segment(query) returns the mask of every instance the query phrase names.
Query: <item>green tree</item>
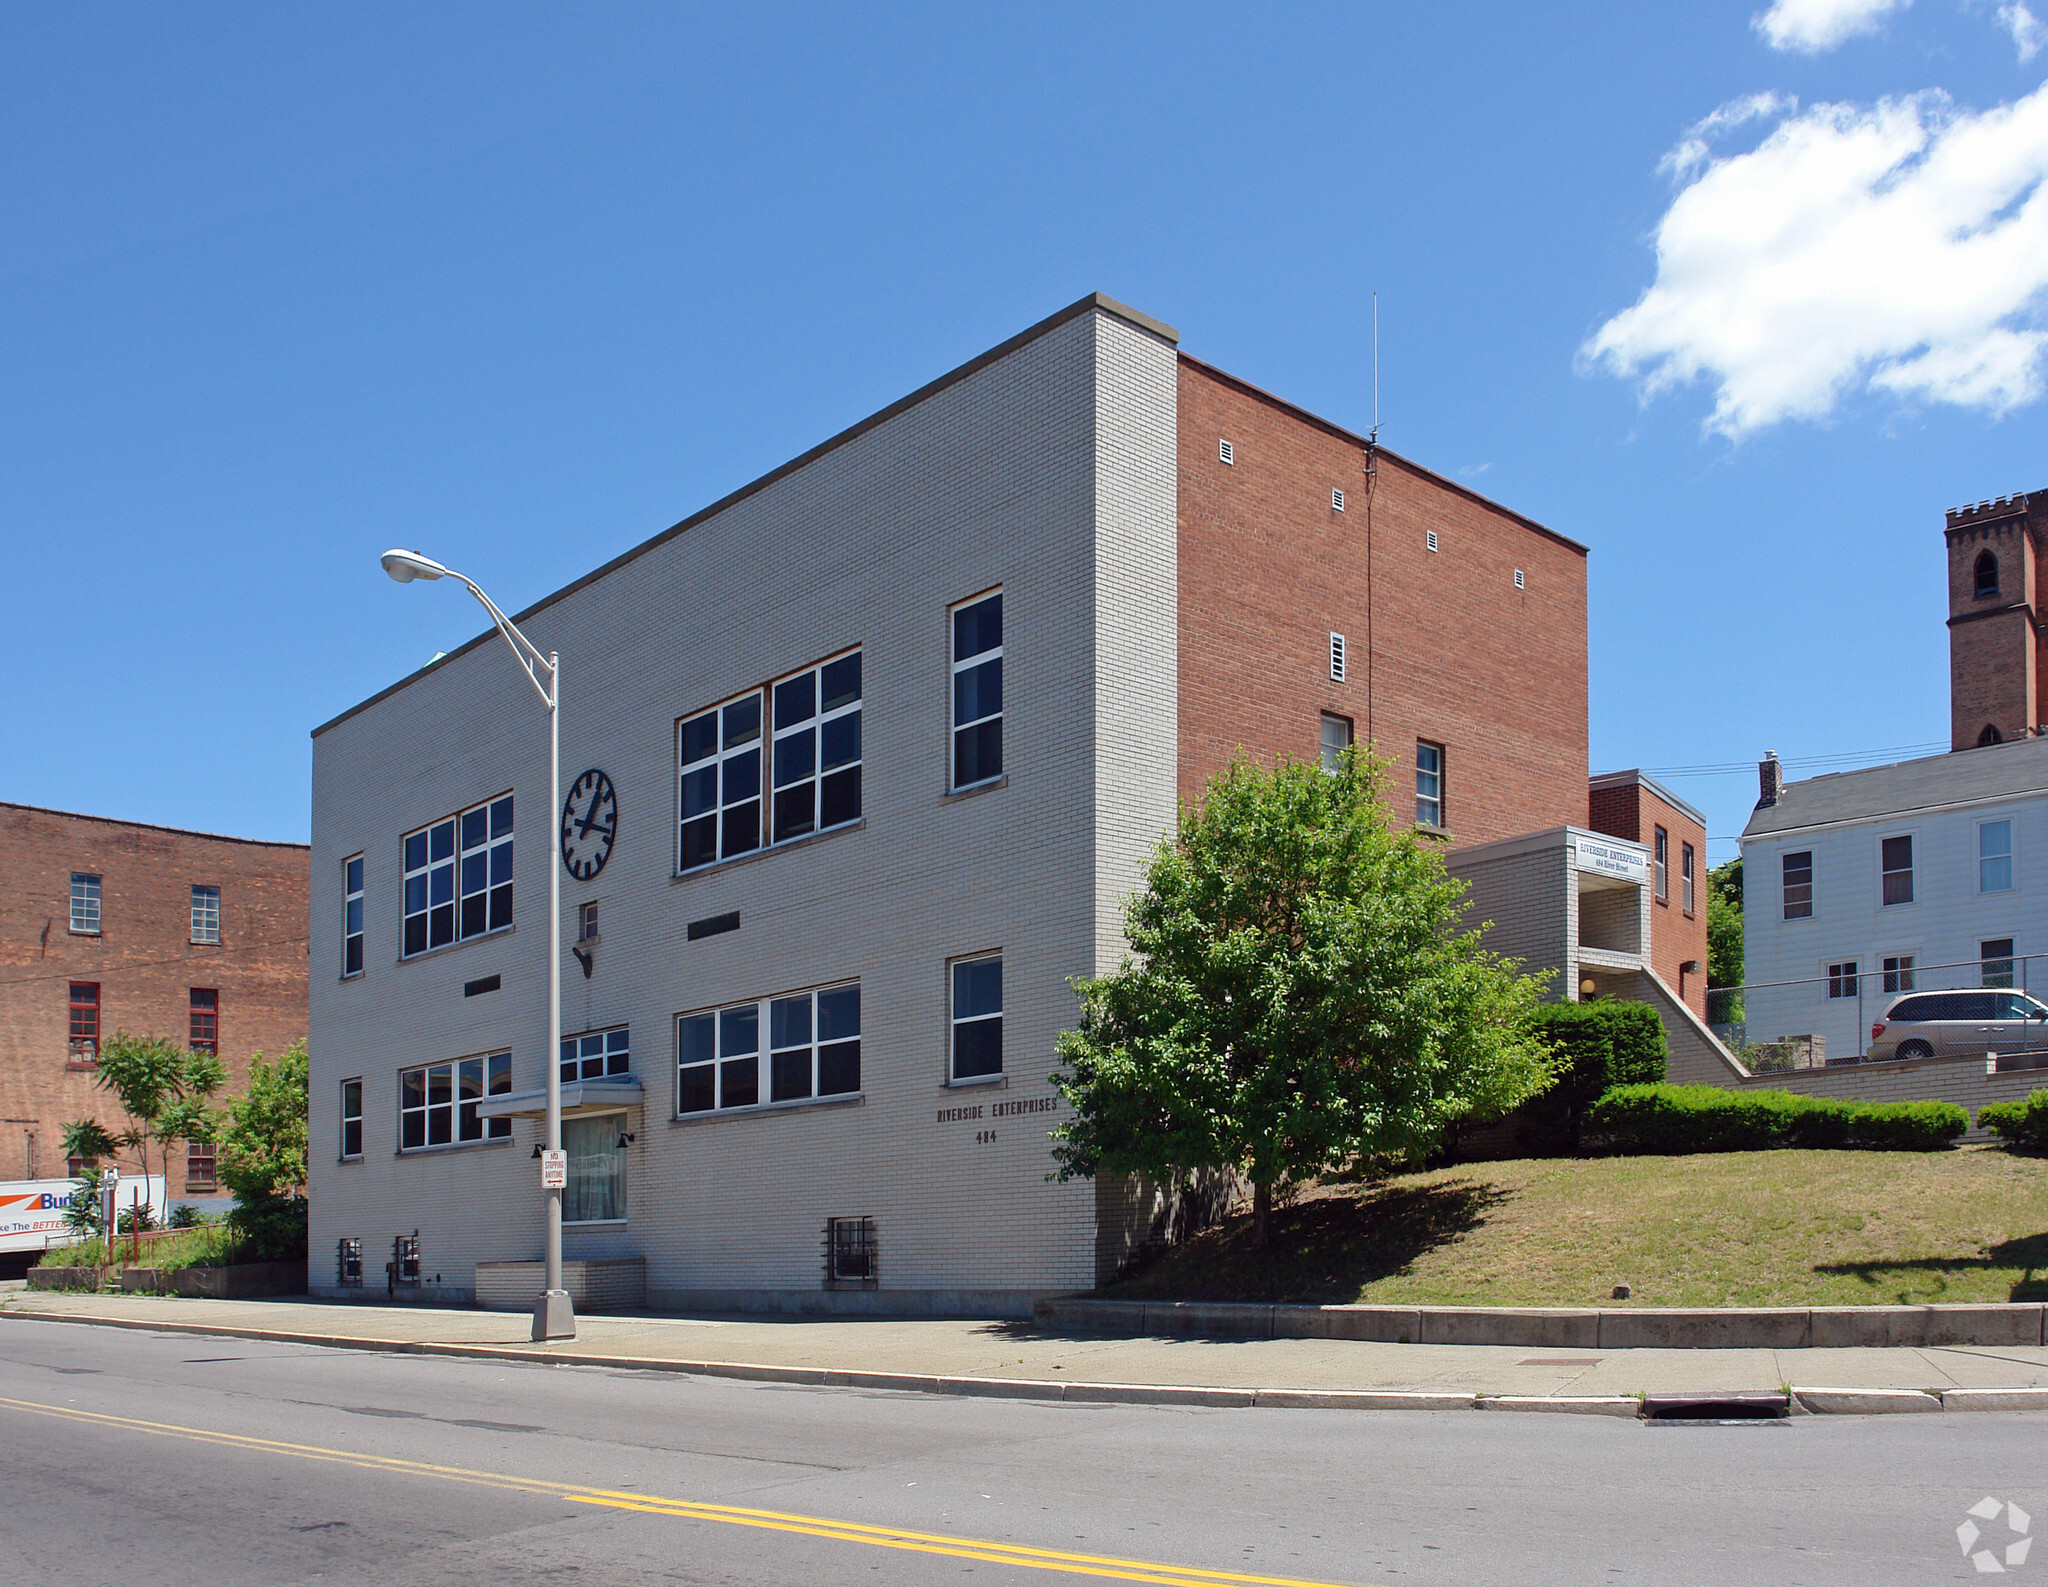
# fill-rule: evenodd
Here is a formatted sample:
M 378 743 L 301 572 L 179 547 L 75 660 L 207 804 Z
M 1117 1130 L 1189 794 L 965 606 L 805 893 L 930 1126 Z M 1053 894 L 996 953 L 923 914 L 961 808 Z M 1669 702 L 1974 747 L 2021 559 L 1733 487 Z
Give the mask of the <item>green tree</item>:
M 1707 879 L 1708 939 L 1708 985 L 1710 990 L 1741 987 L 1745 973 L 1743 910 L 1743 861 L 1739 856 L 1710 871 Z M 1739 1018 L 1739 1011 L 1722 1015 L 1725 1020 Z
M 307 1210 L 309 1061 L 305 1041 L 299 1040 L 272 1061 L 259 1052 L 252 1057 L 246 1092 L 226 1102 L 226 1121 L 219 1138 L 218 1173 L 237 1202 L 228 1219 L 240 1254 L 251 1260 L 288 1260 L 305 1254 L 307 1234 Z
M 120 1031 L 100 1047 L 94 1083 L 113 1094 L 128 1117 L 129 1127 L 118 1140 L 136 1153 L 146 1183 L 151 1170 L 150 1155 L 154 1147 L 168 1188 L 171 1150 L 187 1140 L 207 1140 L 212 1126 L 206 1102 L 225 1080 L 225 1070 L 217 1055 L 190 1050 L 162 1037 L 135 1037 Z
M 1158 847 L 1124 921 L 1134 955 L 1107 977 L 1076 982 L 1082 1023 L 1058 1041 L 1065 1068 L 1053 1078 L 1073 1112 L 1053 1133 L 1058 1179 L 1132 1173 L 1180 1184 L 1209 1169 L 1241 1172 L 1253 1186 L 1253 1244 L 1266 1243 L 1275 1186 L 1375 1153 L 1428 1151 L 1456 1119 L 1497 1116 L 1550 1083 L 1555 1060 L 1527 1023 L 1543 984 L 1478 946 L 1478 932 L 1459 929 L 1463 884 L 1448 876 L 1435 844 L 1410 830 L 1390 830 L 1380 799 L 1383 764 L 1354 748 L 1334 773 L 1288 760 L 1269 772 L 1240 758 L 1181 814 L 1177 832 Z

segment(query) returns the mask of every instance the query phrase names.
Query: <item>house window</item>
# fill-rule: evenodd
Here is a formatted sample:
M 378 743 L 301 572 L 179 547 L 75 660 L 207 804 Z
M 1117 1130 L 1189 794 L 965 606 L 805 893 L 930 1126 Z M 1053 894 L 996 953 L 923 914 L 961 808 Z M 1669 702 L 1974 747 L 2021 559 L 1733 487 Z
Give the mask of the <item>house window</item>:
M 761 762 L 762 694 L 757 690 L 681 722 L 678 729 L 680 842 L 678 868 L 684 871 L 758 849 L 761 843 Z
M 1320 764 L 1325 771 L 1334 774 L 1341 770 L 1344 750 L 1353 743 L 1353 725 L 1350 719 L 1326 712 L 1320 715 Z
M 1689 916 L 1695 911 L 1695 890 L 1696 868 L 1695 850 L 1690 843 L 1681 844 L 1681 899 L 1683 912 Z
M 776 684 L 773 689 L 772 781 L 773 785 L 772 840 L 778 842 L 856 821 L 861 815 L 861 753 L 862 655 L 858 650 Z
M 826 1268 L 825 1276 L 828 1284 L 873 1287 L 878 1279 L 877 1245 L 875 1220 L 871 1217 L 839 1217 L 828 1219 L 825 1240 Z
M 1882 989 L 1887 994 L 1915 991 L 1914 956 L 1910 955 L 1885 956 L 1882 960 Z
M 1786 920 L 1811 918 L 1813 913 L 1812 855 L 1811 850 L 1784 854 L 1781 861 L 1782 879 L 1782 917 Z
M 1669 863 L 1667 830 L 1657 825 L 1653 831 L 1654 888 L 1656 897 L 1660 900 L 1668 900 Z
M 1828 997 L 1832 999 L 1855 998 L 1858 994 L 1858 965 L 1856 961 L 1839 962 L 1827 965 Z
M 78 1064 L 93 1064 L 97 1061 L 100 1032 L 100 986 L 96 983 L 69 983 L 69 1061 Z
M 857 983 L 776 997 L 678 1017 L 678 1115 L 684 1115 L 853 1094 L 860 1090 L 860 990 Z M 763 1058 L 767 1063 L 767 1095 L 763 1095 Z M 762 1042 L 764 1027 L 769 1041 L 764 1056 Z
M 221 941 L 220 890 L 218 886 L 193 885 L 190 890 L 190 940 L 197 944 L 217 944 Z
M 1887 906 L 1913 903 L 1914 899 L 1913 874 L 1913 842 L 1910 836 L 1884 838 L 1881 843 L 1882 901 Z
M 344 1158 L 357 1158 L 363 1154 L 363 1086 L 361 1078 L 350 1078 L 341 1083 L 341 1128 L 340 1155 Z
M 1998 561 L 1994 554 L 1987 550 L 1980 553 L 1974 563 L 1974 598 L 1981 599 L 1997 596 L 2000 586 Z
M 512 1085 L 509 1052 L 404 1070 L 400 1074 L 400 1148 L 406 1150 L 510 1137 L 510 1119 L 481 1119 L 476 1107 L 487 1096 L 509 1093 Z
M 562 1193 L 561 1214 L 564 1224 L 618 1221 L 626 1217 L 625 1150 L 622 1113 L 570 1118 L 562 1121 L 562 1144 L 567 1157 L 567 1183 Z
M 216 1185 L 216 1151 L 213 1144 L 194 1140 L 187 1142 L 186 1188 L 188 1192 L 195 1189 L 212 1188 Z
M 560 1052 L 560 1079 L 563 1084 L 630 1075 L 629 1027 L 620 1028 L 564 1038 Z
M 102 880 L 99 875 L 72 873 L 70 877 L 70 931 L 79 934 L 99 935 L 101 931 L 101 890 Z
M 1445 754 L 1443 746 L 1419 740 L 1416 749 L 1416 820 L 1419 825 L 1441 829 L 1445 824 L 1444 796 Z
M 2012 823 L 2009 819 L 1981 823 L 1978 828 L 1979 870 L 1979 887 L 1982 892 L 1996 892 L 2012 890 L 2013 883 Z
M 364 966 L 364 856 L 359 854 L 344 861 L 344 912 L 342 940 L 343 947 L 341 973 L 344 978 L 362 974 Z
M 407 835 L 403 840 L 404 900 L 402 955 L 409 956 L 512 926 L 513 919 L 514 799 L 509 793 Z
M 1003 668 L 1003 596 L 1000 591 L 952 609 L 953 766 L 952 787 L 959 789 L 995 779 L 1002 774 Z
M 956 961 L 951 968 L 952 1011 L 951 1076 L 955 1081 L 1001 1074 L 1003 1066 L 1002 1039 L 1002 961 L 999 955 Z
M 599 937 L 599 904 L 596 900 L 579 905 L 578 920 L 578 941 L 586 943 L 597 941 Z
M 191 1051 L 218 1055 L 218 1030 L 219 996 L 217 989 L 192 988 L 189 993 L 188 1044 Z
M 1985 987 L 2010 988 L 2014 983 L 2014 938 L 2003 938 L 1980 941 L 1980 960 L 1981 984 Z

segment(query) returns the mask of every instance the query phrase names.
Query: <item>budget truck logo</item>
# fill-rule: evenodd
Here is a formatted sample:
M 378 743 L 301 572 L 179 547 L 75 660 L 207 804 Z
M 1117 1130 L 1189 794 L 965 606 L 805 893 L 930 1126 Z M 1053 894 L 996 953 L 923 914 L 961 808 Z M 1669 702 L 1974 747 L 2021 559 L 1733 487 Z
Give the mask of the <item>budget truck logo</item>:
M 78 1187 L 74 1180 L 15 1182 L 0 1185 L 0 1249 L 37 1249 L 46 1244 L 49 1237 L 66 1235 L 65 1214 Z

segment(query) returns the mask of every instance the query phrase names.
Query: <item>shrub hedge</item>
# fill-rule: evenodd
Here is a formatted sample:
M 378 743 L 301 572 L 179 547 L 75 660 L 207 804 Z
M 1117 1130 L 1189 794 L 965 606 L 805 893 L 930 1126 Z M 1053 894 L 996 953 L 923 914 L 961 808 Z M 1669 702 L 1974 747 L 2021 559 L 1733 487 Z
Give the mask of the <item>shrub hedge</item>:
M 2024 1099 L 1986 1105 L 1977 1111 L 1977 1125 L 2003 1140 L 2010 1149 L 2048 1154 L 2048 1089 L 2034 1091 Z
M 1936 1150 L 1948 1147 L 1969 1128 L 1969 1114 L 1957 1104 L 1932 1101 L 1884 1104 L 1839 1101 L 1773 1090 L 1735 1092 L 1709 1086 L 1621 1085 L 1598 1099 L 1588 1110 L 1585 1130 L 1612 1154 L 1679 1154 L 1778 1148 Z
M 1552 1086 L 1513 1113 L 1520 1150 L 1575 1154 L 1581 1150 L 1586 1111 L 1596 1099 L 1616 1086 L 1662 1081 L 1668 1049 L 1663 1024 L 1651 1007 L 1630 1001 L 1543 1004 L 1531 1014 L 1528 1028 L 1562 1060 Z

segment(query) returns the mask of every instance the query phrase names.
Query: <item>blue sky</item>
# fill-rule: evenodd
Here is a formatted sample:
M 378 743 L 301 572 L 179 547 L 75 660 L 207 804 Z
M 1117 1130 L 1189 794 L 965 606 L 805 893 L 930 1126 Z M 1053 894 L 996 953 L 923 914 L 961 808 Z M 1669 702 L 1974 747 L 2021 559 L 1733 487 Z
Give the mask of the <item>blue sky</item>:
M 1777 0 L 1776 5 L 946 7 L 0 6 L 0 514 L 17 680 L 0 698 L 0 798 L 260 837 L 307 836 L 310 728 L 479 630 L 481 614 L 455 589 L 392 586 L 375 564 L 386 545 L 415 545 L 473 574 L 514 610 L 1087 291 L 1104 290 L 1180 327 L 1187 350 L 1357 429 L 1371 423 L 1371 292 L 1382 300 L 1382 434 L 1389 445 L 1591 546 L 1592 769 L 1860 755 L 1947 740 L 1942 510 L 2048 483 L 2040 352 L 2048 261 L 2048 51 L 2024 6 L 1951 0 Z M 1671 779 L 1729 837 L 1755 797 L 1748 771 Z

